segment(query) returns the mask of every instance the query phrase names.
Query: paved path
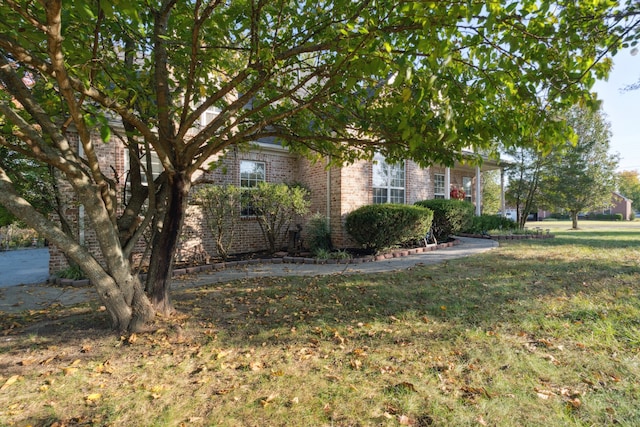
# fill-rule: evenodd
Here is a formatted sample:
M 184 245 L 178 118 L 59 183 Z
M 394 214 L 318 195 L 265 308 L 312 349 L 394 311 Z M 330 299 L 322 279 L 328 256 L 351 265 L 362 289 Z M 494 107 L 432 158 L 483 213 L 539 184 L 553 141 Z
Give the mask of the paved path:
M 270 276 L 310 276 L 336 274 L 375 273 L 401 270 L 418 265 L 428 265 L 485 252 L 498 246 L 496 241 L 485 239 L 464 238 L 460 237 L 460 245 L 434 251 L 381 261 L 356 264 L 257 264 L 241 266 L 220 271 L 203 273 L 183 279 L 177 279 L 172 282 L 173 289 L 181 289 L 201 286 L 212 283 L 226 282 L 244 278 L 256 278 Z M 97 298 L 96 292 L 91 288 L 58 287 L 40 284 L 15 286 L 0 289 L 0 312 L 20 312 L 26 310 L 33 310 L 42 309 L 54 304 L 71 305 Z
M 6 251 L 0 252 L 0 288 L 22 284 L 32 284 L 45 282 L 49 276 L 48 268 L 49 258 L 49 253 L 48 248 L 35 248 L 33 249 L 26 249 Z

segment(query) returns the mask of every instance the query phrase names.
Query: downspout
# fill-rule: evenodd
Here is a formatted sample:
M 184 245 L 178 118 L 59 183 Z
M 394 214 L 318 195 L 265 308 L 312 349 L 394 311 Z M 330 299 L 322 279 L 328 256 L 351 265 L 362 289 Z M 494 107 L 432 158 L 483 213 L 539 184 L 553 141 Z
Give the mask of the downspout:
M 331 175 L 330 160 L 330 156 L 327 156 L 327 162 L 326 185 L 326 216 L 328 220 L 329 232 L 331 235 L 331 228 L 332 230 L 331 223 Z

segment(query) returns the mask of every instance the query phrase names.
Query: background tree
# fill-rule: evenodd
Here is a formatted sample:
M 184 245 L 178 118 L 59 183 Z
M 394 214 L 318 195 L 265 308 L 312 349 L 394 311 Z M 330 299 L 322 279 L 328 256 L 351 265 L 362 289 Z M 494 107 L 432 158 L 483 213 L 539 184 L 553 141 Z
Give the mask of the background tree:
M 504 152 L 510 158 L 511 164 L 504 169 L 509 183 L 505 195 L 507 205 L 515 207 L 517 215 L 517 220 L 518 228 L 522 229 L 525 225 L 529 214 L 533 212 L 536 208 L 540 201 L 540 193 L 539 189 L 542 171 L 549 159 L 537 148 L 522 147 L 518 148 L 507 148 Z
M 567 142 L 563 148 L 555 151 L 549 155 L 550 162 L 546 165 L 540 185 L 542 195 L 548 204 L 560 210 L 565 210 L 569 213 L 572 220 L 572 228 L 578 229 L 578 213 L 611 206 L 612 192 L 616 190 L 616 175 L 615 171 L 618 164 L 617 156 L 609 154 L 610 125 L 604 118 L 601 112 L 578 107 L 574 107 L 567 112 L 567 118 L 568 122 L 578 136 L 577 144 Z
M 501 194 L 500 171 L 496 170 L 489 171 L 483 172 L 482 177 L 482 213 L 484 214 L 495 215 L 501 210 Z
M 624 196 L 632 200 L 632 206 L 634 211 L 636 212 L 640 211 L 640 179 L 638 171 L 632 170 L 634 171 L 623 171 L 618 174 L 618 191 Z
M 0 145 L 0 168 L 6 170 L 10 178 L 15 184 L 18 191 L 23 194 L 25 199 L 40 211 L 46 214 L 54 210 L 57 206 L 55 196 L 56 192 L 55 181 L 51 170 L 47 165 L 21 155 Z M 0 227 L 16 222 L 18 219 L 8 211 L 4 207 L 0 205 Z
M 335 164 L 371 157 L 378 150 L 390 161 L 413 157 L 421 164 L 453 165 L 465 146 L 481 152 L 493 148 L 494 142 L 525 143 L 518 135 L 533 127 L 549 141 L 566 140 L 568 129 L 550 113 L 579 101 L 594 104 L 589 90 L 596 77 L 605 77 L 610 69 L 609 53 L 616 49 L 634 23 L 612 13 L 612 3 L 525 0 L 509 3 L 492 2 L 308 1 L 270 1 L 80 0 L 35 2 L 24 0 L 5 0 L 0 3 L 0 145 L 49 165 L 70 186 L 95 232 L 102 262 L 21 196 L 3 167 L 0 171 L 0 204 L 44 235 L 78 264 L 96 287 L 117 328 L 136 330 L 158 311 L 171 314 L 170 275 L 194 173 L 208 164 L 210 156 L 263 137 L 278 137 L 294 152 L 306 155 L 330 155 Z M 100 164 L 93 135 L 100 135 L 104 142 L 122 137 L 130 153 L 129 197 L 122 207 L 114 172 Z M 130 271 L 129 256 L 143 234 L 152 234 L 150 265 L 144 288 Z M 163 172 L 154 180 L 149 161 L 152 151 L 159 159 Z M 110 125 L 116 121 L 125 129 L 119 136 Z

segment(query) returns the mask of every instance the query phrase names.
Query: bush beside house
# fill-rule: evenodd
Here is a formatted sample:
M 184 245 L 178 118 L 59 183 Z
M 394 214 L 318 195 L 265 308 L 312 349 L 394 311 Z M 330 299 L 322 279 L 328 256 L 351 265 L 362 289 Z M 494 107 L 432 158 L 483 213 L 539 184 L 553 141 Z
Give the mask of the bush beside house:
M 450 199 L 434 199 L 430 200 L 416 201 L 415 205 L 428 208 L 433 211 L 433 221 L 431 229 L 434 236 L 438 241 L 445 240 L 453 235 L 469 228 L 473 220 L 475 208 L 473 204 L 466 201 Z
M 502 230 L 504 231 L 517 229 L 518 224 L 510 219 L 496 215 L 483 215 L 479 216 L 474 216 L 470 225 L 467 229 L 461 230 L 464 232 L 474 234 L 482 234 L 490 232 L 492 230 Z
M 397 204 L 377 204 L 360 207 L 347 215 L 345 225 L 347 231 L 352 238 L 365 249 L 378 251 L 396 246 L 414 240 L 422 239 L 428 232 L 431 226 L 433 218 L 433 212 L 426 207 Z

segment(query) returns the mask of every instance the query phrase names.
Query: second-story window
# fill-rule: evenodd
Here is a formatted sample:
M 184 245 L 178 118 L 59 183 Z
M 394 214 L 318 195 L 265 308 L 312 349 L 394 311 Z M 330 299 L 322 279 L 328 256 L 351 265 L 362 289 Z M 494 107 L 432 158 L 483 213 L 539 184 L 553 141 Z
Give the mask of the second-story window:
M 396 163 L 387 163 L 386 159 L 382 155 L 378 154 L 374 157 L 373 172 L 373 204 L 388 203 L 394 203 L 405 204 L 405 167 L 404 162 Z
M 250 191 L 253 188 L 257 187 L 258 183 L 266 181 L 266 166 L 264 162 L 242 160 L 240 163 L 240 188 Z M 250 203 L 243 202 L 241 209 L 241 216 L 254 216 L 254 211 Z
M 214 107 L 209 107 L 201 116 L 199 122 L 201 128 L 205 127 L 210 123 L 220 114 L 220 110 L 218 108 Z

